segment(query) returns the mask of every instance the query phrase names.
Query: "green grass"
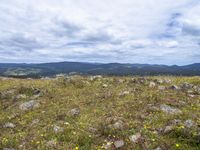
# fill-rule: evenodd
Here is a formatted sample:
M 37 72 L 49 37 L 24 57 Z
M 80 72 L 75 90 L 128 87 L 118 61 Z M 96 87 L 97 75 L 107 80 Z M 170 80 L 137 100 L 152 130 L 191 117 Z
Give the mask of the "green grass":
M 105 77 L 93 80 L 88 77 L 77 76 L 70 79 L 61 78 L 48 80 L 9 79 L 5 80 L 0 79 L 0 149 L 6 148 L 43 150 L 48 149 L 75 150 L 76 146 L 80 150 L 92 150 L 103 149 L 102 146 L 109 142 L 113 142 L 119 139 L 123 140 L 126 144 L 121 149 L 128 150 L 142 150 L 145 144 L 146 149 L 151 150 L 160 147 L 167 149 L 192 150 L 200 150 L 200 142 L 197 135 L 200 131 L 200 95 L 196 94 L 194 98 L 190 97 L 185 90 L 175 90 L 167 89 L 163 91 L 158 90 L 157 86 L 161 85 L 167 87 L 174 85 L 180 86 L 184 82 L 190 83 L 196 86 L 200 86 L 200 77 L 146 77 L 145 83 L 137 83 L 133 82 L 133 78 L 139 81 L 139 77 Z M 157 109 L 151 109 L 154 107 L 158 108 L 162 104 L 166 104 L 182 110 L 182 114 L 169 115 Z M 26 111 L 19 110 L 19 104 L 34 99 L 40 101 L 40 107 Z M 171 123 L 174 119 L 181 119 L 181 125 L 175 125 L 173 129 L 170 133 L 164 134 L 157 131 L 165 127 Z M 132 144 L 128 137 L 140 131 L 145 142 L 144 143 Z M 157 84 L 154 88 L 149 88 L 149 82 L 157 79 L 170 79 L 172 83 Z M 114 120 L 120 120 L 124 122 L 123 129 L 117 129 L 111 128 L 108 126 L 116 121 Z M 186 119 L 191 119 L 196 123 L 195 127 L 189 128 L 183 127 Z M 68 112 L 74 108 L 79 108 L 81 113 L 77 116 L 73 116 Z M 61 127 L 65 130 L 60 133 L 56 133 L 52 130 L 54 125 Z M 11 122 L 17 126 L 12 129 L 3 127 L 6 122 Z M 53 148 L 48 147 L 47 142 L 53 140 L 57 143 Z M 34 97 L 34 89 L 39 89 L 41 93 L 40 97 Z M 122 91 L 130 91 L 130 93 L 124 96 L 118 96 Z M 16 99 L 15 97 L 21 94 L 27 95 L 26 97 Z M 90 131 L 91 126 L 97 130 L 95 133 Z M 6 95 L 2 93 L 10 90 L 14 90 Z M 34 124 L 32 122 L 36 119 L 40 121 Z M 103 88 L 103 83 L 109 86 Z M 119 82 L 121 78 L 124 82 Z M 111 117 L 111 121 L 107 120 Z M 111 149 L 115 149 L 112 145 Z

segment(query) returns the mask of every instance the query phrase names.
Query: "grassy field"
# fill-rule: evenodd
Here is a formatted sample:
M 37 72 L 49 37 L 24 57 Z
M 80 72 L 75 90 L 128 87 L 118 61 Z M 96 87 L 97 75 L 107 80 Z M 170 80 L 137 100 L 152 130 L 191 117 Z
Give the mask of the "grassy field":
M 47 150 L 51 149 L 66 150 L 100 150 L 104 149 L 143 150 L 200 150 L 200 77 L 147 77 L 143 78 L 139 77 L 89 77 L 74 76 L 70 77 L 63 77 L 52 79 L 10 79 L 0 78 L 0 149 L 11 150 Z

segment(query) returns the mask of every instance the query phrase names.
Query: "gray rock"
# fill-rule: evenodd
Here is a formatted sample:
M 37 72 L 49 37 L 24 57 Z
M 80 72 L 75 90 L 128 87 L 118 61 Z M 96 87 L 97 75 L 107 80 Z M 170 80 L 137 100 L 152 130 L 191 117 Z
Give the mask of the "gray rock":
M 6 124 L 2 127 L 7 128 L 15 128 L 17 126 L 15 124 L 8 122 L 9 123 L 4 123 Z
M 166 89 L 165 86 L 158 86 L 158 89 L 162 91 Z
M 181 88 L 177 87 L 179 86 L 173 85 L 168 88 L 174 90 L 179 90 Z
M 130 141 L 134 143 L 138 143 L 141 139 L 142 138 L 141 133 L 136 133 L 136 134 L 129 137 Z
M 54 140 L 51 140 L 46 143 L 47 147 L 52 148 L 56 148 L 57 144 L 58 143 Z
M 53 129 L 55 133 L 61 133 L 65 130 L 63 128 L 56 125 L 54 125 Z
M 191 127 L 195 126 L 195 122 L 189 119 L 185 121 L 184 124 L 187 128 L 191 128 Z
M 89 132 L 93 133 L 97 133 L 98 130 L 97 129 L 93 127 L 89 127 L 88 131 L 89 129 Z
M 113 128 L 116 129 L 123 129 L 124 125 L 123 121 L 119 120 L 113 124 Z
M 114 142 L 114 144 L 115 148 L 119 148 L 123 147 L 125 143 L 124 142 L 123 140 L 118 140 Z
M 80 113 L 80 109 L 78 108 L 73 108 L 75 109 L 71 109 L 70 112 L 72 116 L 78 116 Z
M 124 91 L 120 93 L 119 92 L 119 97 L 123 97 L 130 94 L 130 92 L 128 91 Z
M 150 82 L 149 85 L 150 88 L 154 88 L 156 85 L 156 83 L 154 82 Z
M 173 130 L 173 126 L 166 126 L 163 132 L 165 134 L 166 134 L 172 131 Z
M 35 100 L 32 100 L 21 104 L 19 107 L 21 110 L 30 110 L 36 108 L 38 108 L 40 106 L 39 102 Z
M 156 150 L 162 150 L 162 148 L 160 147 L 155 148 L 157 149 L 153 149 Z
M 160 106 L 160 109 L 164 112 L 170 114 L 175 114 L 182 113 L 182 111 L 180 109 L 174 108 L 170 106 L 164 104 Z

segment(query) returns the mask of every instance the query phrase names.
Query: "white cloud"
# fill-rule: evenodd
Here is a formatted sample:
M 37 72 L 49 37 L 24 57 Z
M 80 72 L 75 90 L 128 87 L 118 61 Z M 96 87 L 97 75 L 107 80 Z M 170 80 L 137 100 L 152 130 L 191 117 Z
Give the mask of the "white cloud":
M 1 0 L 0 7 L 0 57 L 2 62 L 35 62 L 58 61 L 90 61 L 113 62 L 144 63 L 181 64 L 185 64 L 199 61 L 197 55 L 200 55 L 198 51 L 200 46 L 198 42 L 200 35 L 200 5 L 198 0 L 139 0 L 75 0 L 22 0 Z M 13 57 L 9 57 L 11 53 Z

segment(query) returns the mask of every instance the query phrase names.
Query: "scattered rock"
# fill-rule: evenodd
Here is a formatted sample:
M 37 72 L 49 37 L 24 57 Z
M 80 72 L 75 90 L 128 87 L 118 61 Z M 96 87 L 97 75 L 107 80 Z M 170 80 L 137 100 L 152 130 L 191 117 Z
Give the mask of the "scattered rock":
M 130 141 L 136 144 L 137 143 L 141 140 L 142 136 L 141 137 L 141 133 L 136 133 L 136 134 L 129 137 Z
M 124 141 L 122 140 L 118 140 L 114 142 L 115 149 L 116 148 L 120 148 L 124 146 Z
M 54 125 L 53 129 L 55 133 L 60 133 L 64 131 L 64 129 L 63 128 L 56 125 Z
M 162 91 L 166 89 L 165 86 L 158 86 L 158 89 Z
M 75 109 L 71 109 L 70 112 L 72 116 L 78 116 L 80 113 L 80 109 L 78 108 L 73 108 Z
M 166 134 L 172 131 L 173 130 L 173 126 L 166 126 L 163 132 L 165 134 Z
M 185 90 L 192 89 L 193 87 L 193 85 L 186 82 L 184 83 L 180 86 L 183 90 Z
M 98 130 L 97 129 L 93 127 L 89 127 L 88 131 L 89 129 L 89 132 L 93 133 L 93 134 L 98 132 Z
M 18 95 L 14 98 L 19 99 L 26 99 L 28 97 L 24 94 L 19 94 L 21 95 Z
M 191 127 L 195 126 L 195 122 L 189 119 L 185 121 L 184 124 L 187 128 L 191 128 Z
M 175 85 L 173 85 L 168 88 L 174 90 L 179 90 L 179 87 Z
M 7 122 L 9 123 L 7 123 L 2 127 L 7 128 L 15 128 L 17 126 L 15 124 L 11 123 Z
M 32 100 L 21 104 L 19 107 L 21 110 L 30 110 L 36 108 L 38 108 L 40 106 L 39 102 L 35 100 Z
M 123 121 L 119 120 L 113 124 L 113 128 L 116 129 L 123 129 L 124 125 Z
M 153 150 L 162 150 L 162 148 L 160 147 L 158 147 Z
M 109 86 L 107 84 L 103 84 L 102 86 L 103 88 L 107 88 Z
M 125 91 L 120 93 L 119 92 L 119 97 L 123 97 L 130 94 L 130 92 L 129 91 Z
M 173 119 L 175 120 L 171 120 L 173 121 L 171 122 L 173 125 L 177 125 L 181 124 L 181 120 L 177 119 Z
M 54 148 L 56 148 L 57 144 L 57 142 L 55 140 L 51 140 L 46 143 L 47 147 Z
M 156 85 L 156 83 L 154 82 L 150 82 L 149 85 L 150 88 L 154 88 Z
M 180 109 L 174 108 L 170 106 L 164 104 L 160 106 L 160 109 L 164 112 L 170 114 L 175 114 L 182 113 L 182 111 Z

